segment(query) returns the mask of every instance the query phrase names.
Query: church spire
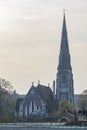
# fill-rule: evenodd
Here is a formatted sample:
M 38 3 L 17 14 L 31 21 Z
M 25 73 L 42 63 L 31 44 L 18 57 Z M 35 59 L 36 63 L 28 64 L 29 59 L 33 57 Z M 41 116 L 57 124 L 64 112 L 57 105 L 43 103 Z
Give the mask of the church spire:
M 67 34 L 66 21 L 65 16 L 65 12 L 64 10 L 63 19 L 63 24 L 62 31 L 61 44 L 60 49 L 59 62 L 58 70 L 63 70 L 70 69 L 71 71 L 70 57 L 69 51 L 68 40 Z
M 74 94 L 73 81 L 73 77 L 71 65 L 70 60 L 70 56 L 68 42 L 67 32 L 66 21 L 65 17 L 65 13 L 64 11 L 63 18 L 63 22 L 62 31 L 61 44 L 60 48 L 59 63 L 57 72 L 56 83 L 56 97 L 61 103 L 62 99 L 64 101 L 69 101 L 70 103 L 74 103 Z M 60 105 L 59 106 L 60 108 Z
M 65 32 L 67 33 L 66 24 L 65 14 L 65 10 L 63 10 L 63 24 L 62 33 L 62 35 L 64 31 Z

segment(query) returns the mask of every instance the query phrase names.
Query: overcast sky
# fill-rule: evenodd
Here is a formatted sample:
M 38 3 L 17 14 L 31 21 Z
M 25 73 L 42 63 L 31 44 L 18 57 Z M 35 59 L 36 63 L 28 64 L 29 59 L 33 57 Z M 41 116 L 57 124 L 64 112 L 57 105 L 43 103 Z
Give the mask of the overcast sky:
M 36 86 L 38 82 L 39 79 L 41 83 L 41 84 L 48 85 L 49 82 L 52 89 L 52 83 L 56 78 L 57 69 L 60 46 L 61 37 L 61 33 L 63 18 L 63 9 L 66 9 L 66 18 L 68 34 L 69 43 L 71 58 L 71 62 L 73 70 L 74 80 L 74 85 L 75 93 L 80 93 L 85 89 L 87 89 L 87 0 L 0 0 L 0 78 L 4 78 L 7 80 L 9 80 L 17 91 L 19 93 L 26 94 L 29 89 L 33 81 Z

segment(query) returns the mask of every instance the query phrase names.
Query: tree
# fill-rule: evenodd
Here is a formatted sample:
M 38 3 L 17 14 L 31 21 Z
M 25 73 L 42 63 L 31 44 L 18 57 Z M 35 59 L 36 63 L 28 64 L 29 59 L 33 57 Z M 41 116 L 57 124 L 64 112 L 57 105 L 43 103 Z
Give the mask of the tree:
M 68 111 L 74 109 L 74 105 L 68 101 L 67 100 L 64 100 L 60 101 L 60 110 L 61 112 L 66 111 Z
M 87 90 L 84 90 L 80 96 L 79 97 L 79 106 L 81 110 L 87 110 Z
M 7 100 L 4 101 L 3 106 L 3 116 L 10 116 L 14 117 L 15 115 L 15 114 L 16 101 L 15 98 L 14 100 L 10 94 L 8 98 L 7 99 Z
M 79 99 L 79 106 L 80 110 L 78 112 L 79 117 L 82 121 L 83 119 L 87 120 L 87 90 L 85 90 L 80 94 Z
M 0 93 L 3 89 L 4 90 L 10 93 L 13 88 L 13 87 L 10 82 L 4 79 L 1 79 L 0 77 Z
M 8 97 L 12 91 L 13 86 L 12 86 L 10 82 L 4 79 L 1 79 L 0 77 L 0 116 L 4 115 L 3 114 L 3 107 L 6 102 L 6 101 Z

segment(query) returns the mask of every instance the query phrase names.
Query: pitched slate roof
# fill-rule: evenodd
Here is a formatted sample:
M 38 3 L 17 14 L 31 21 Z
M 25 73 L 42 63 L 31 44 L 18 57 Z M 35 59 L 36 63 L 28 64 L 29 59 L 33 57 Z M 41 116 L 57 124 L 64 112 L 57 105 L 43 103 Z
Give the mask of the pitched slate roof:
M 22 101 L 24 106 L 27 104 L 30 104 L 31 100 L 35 100 L 37 105 L 38 104 L 41 106 L 43 100 L 45 104 L 46 103 L 49 110 L 50 108 L 49 109 L 48 105 L 52 103 L 53 104 L 55 104 L 51 102 L 54 102 L 53 94 L 51 88 L 50 87 L 39 84 L 38 84 L 36 88 L 33 84 L 30 89 L 24 98 L 25 99 L 21 98 L 17 99 L 16 106 L 16 112 L 20 111 L 19 110 L 19 106 Z M 32 89 L 33 91 L 35 93 L 32 93 Z
M 38 84 L 37 87 L 36 87 L 32 85 L 30 89 L 24 99 L 24 102 L 28 103 L 32 100 L 30 99 L 38 101 L 36 100 L 40 99 L 38 100 L 44 100 L 42 101 L 46 102 L 50 100 L 53 99 L 53 94 L 51 89 L 50 88 L 50 87 Z M 32 88 L 34 90 L 34 94 L 31 94 Z
M 42 99 L 47 101 L 51 99 L 53 99 L 53 94 L 51 89 L 50 88 L 50 87 L 38 84 L 37 89 L 38 94 L 39 94 Z

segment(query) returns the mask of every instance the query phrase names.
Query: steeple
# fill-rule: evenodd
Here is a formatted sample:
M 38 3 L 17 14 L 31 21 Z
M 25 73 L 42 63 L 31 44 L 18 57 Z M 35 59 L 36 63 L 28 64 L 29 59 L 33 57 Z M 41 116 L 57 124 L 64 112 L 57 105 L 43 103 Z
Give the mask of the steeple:
M 68 42 L 67 31 L 66 24 L 65 13 L 64 11 L 63 18 L 63 23 L 62 32 L 61 43 L 60 50 L 59 61 L 58 70 L 64 70 L 68 69 L 71 70 L 70 58 L 69 49 Z
M 63 101 L 65 100 L 71 102 L 69 103 L 74 103 L 74 92 L 73 81 L 73 77 L 71 65 L 70 58 L 69 48 L 68 41 L 67 32 L 66 21 L 65 17 L 65 13 L 64 11 L 63 17 L 63 21 L 62 34 L 61 41 L 60 50 L 59 59 L 59 63 L 57 72 L 56 81 L 56 97 L 61 103 L 62 99 Z

